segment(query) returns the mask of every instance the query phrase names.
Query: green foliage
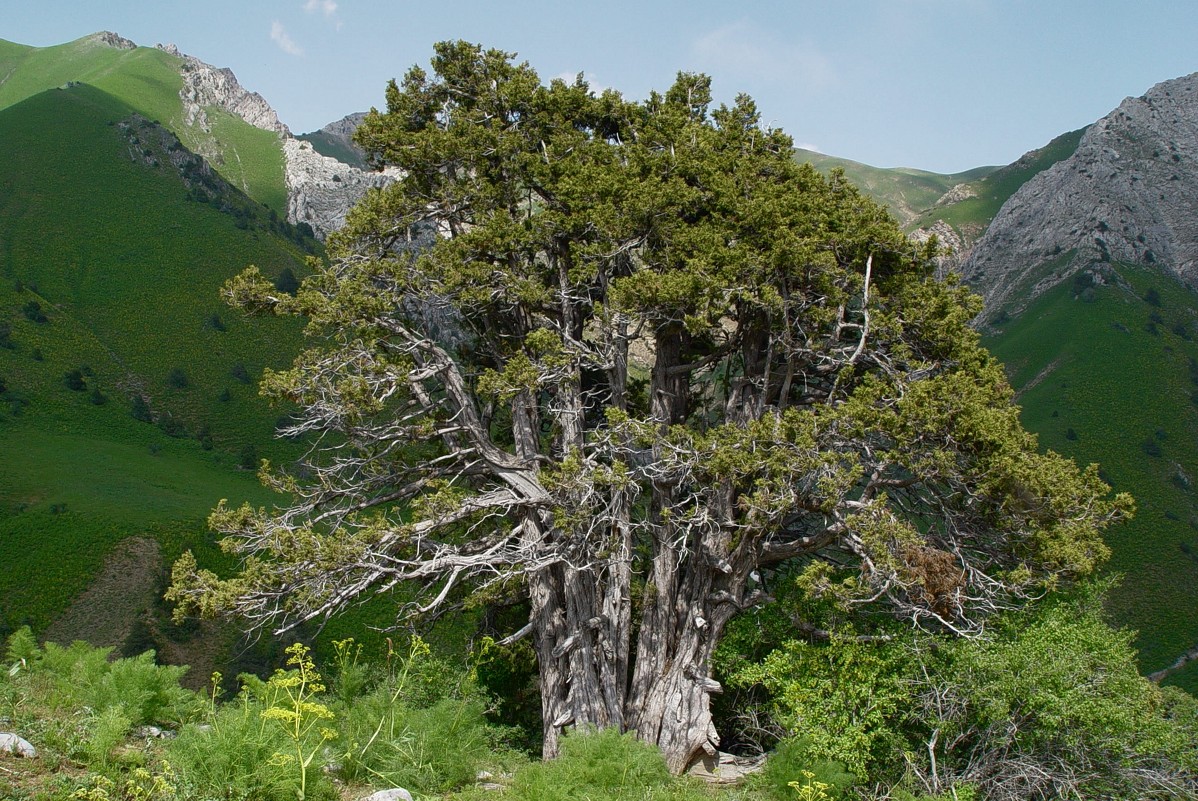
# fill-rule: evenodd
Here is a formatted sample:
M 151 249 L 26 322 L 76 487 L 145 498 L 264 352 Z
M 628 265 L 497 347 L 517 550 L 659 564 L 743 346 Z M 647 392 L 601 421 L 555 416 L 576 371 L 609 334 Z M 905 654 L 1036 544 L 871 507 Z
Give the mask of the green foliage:
M 257 448 L 253 443 L 248 443 L 241 447 L 238 458 L 238 466 L 244 470 L 255 470 L 259 467 Z
M 337 671 L 334 686 L 340 701 L 338 750 L 341 775 L 351 781 L 380 781 L 427 793 L 442 792 L 470 785 L 481 768 L 495 769 L 497 761 L 507 760 L 503 730 L 489 725 L 482 697 L 460 670 L 431 655 L 428 645 L 414 637 L 405 656 L 389 659 L 389 670 L 378 676 L 359 663 L 352 643 L 337 646 Z
M 235 700 L 227 704 L 213 707 L 202 724 L 185 726 L 166 748 L 166 757 L 178 774 L 181 784 L 202 798 L 218 798 L 224 801 L 295 801 L 299 787 L 299 775 L 294 768 L 272 761 L 275 754 L 284 752 L 290 745 L 280 728 L 266 725 L 262 717 L 263 705 L 244 690 Z M 332 797 L 331 785 L 320 779 L 308 792 L 309 798 Z
M 299 288 L 299 282 L 294 272 L 290 267 L 285 267 L 276 279 L 274 283 L 276 289 L 290 295 L 295 295 Z
M 984 797 L 1041 799 L 1075 796 L 1088 798 L 1167 797 L 1173 787 L 1198 788 L 1198 718 L 1192 717 L 1193 699 L 1189 699 L 1190 716 L 1169 716 L 1162 691 L 1139 674 L 1129 632 L 1110 629 L 1102 619 L 1099 594 L 1091 592 L 1069 603 L 1054 604 L 1039 612 L 1015 614 L 1004 620 L 993 638 L 980 642 L 958 641 L 939 654 L 945 665 L 930 672 L 922 687 L 925 740 L 942 749 L 938 755 L 942 786 L 967 778 L 976 783 Z
M 48 319 L 42 310 L 40 304 L 35 300 L 29 300 L 23 305 L 21 310 L 26 319 L 36 323 L 47 323 Z
M 821 779 L 839 788 L 846 786 L 842 780 L 831 781 L 837 771 L 817 763 L 839 764 L 860 777 L 870 776 L 904 750 L 903 713 L 912 701 L 908 684 L 909 656 L 904 647 L 878 642 L 855 642 L 851 632 L 826 644 L 792 640 L 770 653 L 762 662 L 746 666 L 729 678 L 732 685 L 761 684 L 771 695 L 772 716 L 786 730 L 803 739 L 781 749 L 780 770 L 798 768 L 817 771 Z M 777 777 L 788 782 L 796 777 L 792 773 Z
M 809 786 L 808 796 L 817 797 L 815 785 L 819 784 L 824 798 L 843 798 L 851 787 L 861 781 L 864 777 L 846 771 L 841 763 L 813 755 L 810 742 L 805 738 L 783 740 L 767 758 L 760 780 L 775 801 L 792 801 L 802 786 Z
M 168 386 L 177 389 L 185 389 L 189 387 L 191 383 L 185 371 L 179 367 L 173 367 L 168 374 L 166 382 Z
M 121 705 L 107 707 L 94 715 L 85 749 L 90 766 L 110 767 L 114 749 L 123 743 L 131 727 L 133 722 L 124 712 Z
M 195 710 L 195 695 L 179 687 L 179 678 L 187 671 L 186 667 L 155 665 L 153 651 L 133 657 L 109 661 L 111 649 L 100 649 L 79 641 L 66 648 L 50 642 L 39 648 L 30 648 L 29 628 L 21 628 L 9 641 L 9 657 L 20 661 L 24 669 L 52 683 L 57 705 L 87 707 L 97 714 L 116 709 L 127 722 L 125 727 L 155 723 L 179 722 Z
M 1080 588 L 1069 597 L 998 617 L 980 638 L 951 639 L 898 631 L 867 636 L 844 630 L 824 642 L 739 636 L 741 650 L 767 647 L 764 656 L 722 661 L 732 667 L 727 682 L 733 690 L 751 682 L 770 693 L 758 717 L 795 739 L 781 742 L 766 765 L 762 782 L 774 798 L 789 797 L 787 784 L 805 770 L 831 794 L 842 792 L 854 779 L 891 788 L 892 797 L 973 797 L 1003 801 L 1073 797 L 1096 798 L 1172 798 L 1171 792 L 1198 791 L 1198 701 L 1181 691 L 1156 686 L 1139 674 L 1130 632 L 1110 628 L 1102 618 L 1103 585 Z M 796 619 L 837 619 L 828 612 L 782 592 Z
M 63 382 L 66 387 L 73 391 L 84 391 L 87 387 L 86 382 L 81 372 L 77 369 L 73 369 L 64 374 L 63 378 Z
M 614 801 L 653 799 L 670 785 L 670 773 L 657 749 L 636 739 L 633 734 L 624 734 L 608 729 L 596 732 L 575 732 L 562 739 L 560 756 L 553 761 L 531 764 L 515 774 L 508 796 L 516 801 L 579 801 L 590 798 L 602 798 Z
M 336 731 L 325 724 L 335 717 L 334 713 L 317 699 L 326 689 L 311 657 L 307 646 L 297 643 L 287 648 L 289 670 L 277 670 L 261 691 L 267 703 L 260 714 L 263 719 L 278 727 L 288 742 L 289 748 L 278 751 L 271 756 L 271 762 L 282 767 L 293 768 L 299 775 L 297 797 L 302 801 L 307 797 L 309 767 L 326 742 L 336 737 Z

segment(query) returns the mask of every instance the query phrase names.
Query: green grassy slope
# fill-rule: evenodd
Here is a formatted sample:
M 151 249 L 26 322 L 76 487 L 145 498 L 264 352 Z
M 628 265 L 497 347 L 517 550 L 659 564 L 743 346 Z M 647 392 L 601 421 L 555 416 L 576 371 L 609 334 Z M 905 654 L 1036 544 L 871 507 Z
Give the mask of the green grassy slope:
M 1000 168 L 994 167 L 980 167 L 966 172 L 948 175 L 907 168 L 880 168 L 799 148 L 795 155 L 799 161 L 808 162 L 825 174 L 836 168 L 842 169 L 849 180 L 869 196 L 886 206 L 904 225 L 908 225 L 956 184 L 975 182 Z
M 929 209 L 917 217 L 912 228 L 930 225 L 937 220 L 943 220 L 960 232 L 977 231 L 971 238 L 976 239 L 1010 197 L 1025 183 L 1037 174 L 1075 153 L 1085 128 L 1060 135 L 1042 148 L 1031 152 L 1015 162 L 967 182 L 976 196 L 937 208 Z
M 227 181 L 282 215 L 286 210 L 286 191 L 282 150 L 276 134 L 255 128 L 237 117 L 217 109 L 208 109 L 211 132 L 184 124 L 182 103 L 179 94 L 182 84 L 180 58 L 155 48 L 117 49 L 89 36 L 66 44 L 43 48 L 34 48 L 0 40 L 0 110 L 52 88 L 71 82 L 85 82 L 117 97 L 146 117 L 170 128 L 190 150 L 205 155 Z
M 327 157 L 335 159 L 343 163 L 362 169 L 366 168 L 366 162 L 361 153 L 351 147 L 347 146 L 343 140 L 329 135 L 323 131 L 316 131 L 311 133 L 301 134 L 297 138 L 310 143 L 316 152 Z
M 80 85 L 36 95 L 0 111 L 0 138 L 7 154 L 0 162 L 0 414 L 0 562 L 0 625 L 26 621 L 44 627 L 88 581 L 110 545 L 125 536 L 148 533 L 161 540 L 168 561 L 185 546 L 206 541 L 203 520 L 219 497 L 267 501 L 252 474 L 237 467 L 246 444 L 272 459 L 292 458 L 298 446 L 271 438 L 280 410 L 269 408 L 250 383 L 264 367 L 288 364 L 299 346 L 299 330 L 290 320 L 246 320 L 219 302 L 219 285 L 250 262 L 272 276 L 287 268 L 300 273 L 303 251 L 282 235 L 291 231 L 267 210 L 211 178 L 203 195 L 169 160 L 176 157 L 191 170 L 198 161 L 154 136 L 155 126 L 122 127 L 132 110 L 127 104 L 90 86 Z M 131 414 L 135 396 L 144 398 L 158 423 L 139 421 Z
M 1193 608 L 1198 579 L 1198 346 L 1198 297 L 1162 274 L 1134 267 L 1119 266 L 1105 285 L 1091 286 L 1086 280 L 1062 285 L 1040 297 L 1024 313 L 1009 321 L 985 343 L 1006 365 L 1020 396 L 1025 426 L 1040 435 L 1042 445 L 1076 458 L 1081 463 L 1098 462 L 1115 489 L 1133 492 L 1138 504 L 1136 519 L 1109 532 L 1108 540 L 1113 552 L 1109 569 L 1124 574 L 1123 585 L 1112 594 L 1110 605 L 1115 621 L 1138 630 L 1142 665 L 1147 672 L 1162 669 L 1198 642 L 1198 619 Z M 1198 662 L 1166 680 L 1198 691 Z
M 796 159 L 809 162 L 821 172 L 827 173 L 836 168 L 842 169 L 848 179 L 868 195 L 888 208 L 908 230 L 930 226 L 938 220 L 947 221 L 969 244 L 976 240 L 1009 197 L 1030 178 L 1075 152 L 1085 128 L 1058 136 L 1043 147 L 1004 167 L 984 167 L 949 175 L 906 168 L 878 168 L 848 160 L 800 149 L 796 151 Z M 975 195 L 956 202 L 937 207 L 936 203 L 947 191 L 962 183 Z

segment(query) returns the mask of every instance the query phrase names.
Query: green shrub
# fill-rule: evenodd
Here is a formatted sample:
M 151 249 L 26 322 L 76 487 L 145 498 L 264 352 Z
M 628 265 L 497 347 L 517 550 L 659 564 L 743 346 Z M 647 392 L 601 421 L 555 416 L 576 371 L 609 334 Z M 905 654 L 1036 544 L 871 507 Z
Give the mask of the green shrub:
M 838 764 L 857 776 L 869 776 L 873 770 L 890 763 L 905 750 L 904 713 L 913 700 L 908 680 L 908 655 L 902 644 L 885 642 L 859 642 L 848 639 L 819 644 L 793 639 L 772 652 L 759 663 L 746 665 L 730 678 L 731 686 L 760 685 L 771 694 L 770 713 L 789 735 L 802 735 L 804 758 Z
M 937 752 L 936 774 L 927 782 L 932 766 L 919 758 L 910 765 L 924 777 L 923 785 L 947 787 L 966 780 L 975 784 L 982 798 L 1054 799 L 1059 798 L 1169 798 L 1177 787 L 1198 793 L 1198 705 L 1191 697 L 1164 691 L 1139 674 L 1130 632 L 1111 629 L 1102 618 L 1100 592 L 1088 590 L 1075 600 L 1007 616 L 996 625 L 994 636 L 984 640 L 956 642 L 943 649 L 921 681 L 922 708 L 912 710 L 924 730 L 921 739 Z
M 40 304 L 35 300 L 30 300 L 23 305 L 22 310 L 23 315 L 29 320 L 36 323 L 47 323 L 48 319 L 42 310 Z
M 94 716 L 89 727 L 89 734 L 84 749 L 87 755 L 89 765 L 102 768 L 108 767 L 111 763 L 113 752 L 116 747 L 124 742 L 126 736 L 133 724 L 130 718 L 124 714 L 121 705 L 107 707 Z
M 149 423 L 153 423 L 153 415 L 148 403 L 144 397 L 140 394 L 136 394 L 132 397 L 131 406 L 131 414 L 133 418 L 139 421 Z
M 336 643 L 333 688 L 339 703 L 338 760 L 342 778 L 356 782 L 381 782 L 427 793 L 443 792 L 472 784 L 479 770 L 510 759 L 511 755 L 506 745 L 507 730 L 487 723 L 487 707 L 477 689 L 462 671 L 435 657 L 419 637 L 412 638 L 407 655 L 393 661 L 391 671 L 382 671 L 359 662 L 360 649 L 350 639 Z
M 503 750 L 503 731 L 489 724 L 485 717 L 486 707 L 481 701 L 447 698 L 425 709 L 413 709 L 400 702 L 391 703 L 384 686 L 371 695 L 359 699 L 343 713 L 338 742 L 342 777 L 352 781 L 381 782 L 425 793 L 441 793 L 472 784 L 479 770 L 494 767 L 496 750 Z
M 186 726 L 166 747 L 166 759 L 174 768 L 188 796 L 225 801 L 314 801 L 336 798 L 336 791 L 322 769 L 300 769 L 296 762 L 297 743 L 278 722 L 286 719 L 286 709 L 279 680 L 295 676 L 294 672 L 278 671 L 273 685 L 251 676 L 242 676 L 243 686 L 237 698 L 222 706 L 214 701 L 220 694 L 219 674 L 214 675 L 212 699 L 204 723 Z M 319 733 L 303 728 L 298 746 L 304 755 L 317 753 L 324 738 Z
M 771 796 L 778 801 L 794 801 L 796 793 L 792 783 L 797 781 L 801 784 L 818 782 L 825 785 L 824 794 L 829 798 L 842 798 L 858 780 L 857 776 L 846 771 L 841 764 L 832 760 L 822 759 L 812 755 L 809 741 L 800 738 L 782 741 L 768 758 L 758 781 Z
M 560 744 L 560 756 L 555 760 L 531 764 L 516 773 L 507 797 L 516 801 L 572 801 L 592 798 L 616 801 L 652 798 L 666 791 L 672 782 L 663 758 L 656 748 L 639 740 L 633 734 L 621 734 L 612 728 L 597 732 L 572 732 L 563 737 Z
M 256 447 L 251 443 L 247 443 L 241 449 L 239 453 L 238 466 L 245 470 L 257 470 L 259 466 Z
M 69 389 L 73 391 L 82 391 L 86 389 L 86 383 L 82 372 L 77 369 L 68 371 L 64 374 L 63 379 L 64 385 Z
M 168 386 L 177 389 L 187 389 L 190 385 L 190 380 L 185 371 L 179 367 L 174 367 L 168 372 L 167 381 Z
M 187 670 L 186 666 L 163 666 L 155 664 L 153 651 L 146 651 L 134 657 L 119 659 L 111 663 L 109 669 L 90 686 L 85 695 L 86 703 L 94 709 L 122 708 L 129 717 L 132 725 L 159 723 L 177 724 L 199 712 L 197 695 L 180 687 L 180 680 Z
M 293 270 L 289 267 L 284 267 L 280 273 L 274 284 L 276 289 L 280 291 L 294 296 L 298 291 L 300 284 Z

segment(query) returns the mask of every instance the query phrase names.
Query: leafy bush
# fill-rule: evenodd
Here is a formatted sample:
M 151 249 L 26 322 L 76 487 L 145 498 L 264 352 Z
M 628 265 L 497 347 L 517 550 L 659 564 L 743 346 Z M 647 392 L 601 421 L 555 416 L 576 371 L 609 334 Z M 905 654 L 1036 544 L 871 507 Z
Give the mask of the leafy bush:
M 243 469 L 248 470 L 257 470 L 259 466 L 256 447 L 251 443 L 247 443 L 240 449 L 238 460 L 238 466 Z
M 241 675 L 242 689 L 234 702 L 219 707 L 215 702 L 220 692 L 220 673 L 214 675 L 211 700 L 206 723 L 185 728 L 168 747 L 168 760 L 176 769 L 181 782 L 198 797 L 238 801 L 316 801 L 336 798 L 336 792 L 325 772 L 325 743 L 337 735 L 327 724 L 335 715 L 322 701 L 324 686 L 306 647 L 298 644 L 288 648 L 290 670 L 278 670 L 267 682 L 250 675 Z
M 187 668 L 156 666 L 151 652 L 134 658 L 109 661 L 111 649 L 97 648 L 79 641 L 65 648 L 52 643 L 40 647 L 26 626 L 9 637 L 7 652 L 8 668 L 0 672 L 0 716 L 9 717 L 12 725 L 36 745 L 43 761 L 51 771 L 79 761 L 103 772 L 133 765 L 145 759 L 143 752 L 128 748 L 127 735 L 133 726 L 151 723 L 176 723 L 199 711 L 199 702 L 195 694 L 181 688 L 178 681 Z
M 494 766 L 494 751 L 502 748 L 502 731 L 486 722 L 486 706 L 480 700 L 447 698 L 425 709 L 414 709 L 400 702 L 391 702 L 387 687 L 380 687 L 372 695 L 359 699 L 346 711 L 340 727 L 341 766 L 343 778 L 359 781 L 379 781 L 426 793 L 440 793 L 472 784 L 479 770 Z
M 640 741 L 631 734 L 621 734 L 612 728 L 596 732 L 575 732 L 565 735 L 561 740 L 559 757 L 551 761 L 531 764 L 516 773 L 507 797 L 516 801 L 580 801 L 587 798 L 619 800 L 652 798 L 669 788 L 671 778 L 664 760 L 656 748 Z
M 827 798 L 841 798 L 860 778 L 846 771 L 841 763 L 813 756 L 808 740 L 800 738 L 783 741 L 767 759 L 759 780 L 772 798 L 778 801 L 794 801 L 796 794 L 792 783 L 797 781 L 801 784 L 811 784 L 818 782 L 825 785 L 824 793 Z
M 79 369 L 74 369 L 65 373 L 63 377 L 64 386 L 73 391 L 82 391 L 86 389 L 86 383 L 83 375 Z
M 998 801 L 1067 798 L 1136 798 L 1181 797 L 1198 792 L 1198 702 L 1185 694 L 1163 691 L 1138 673 L 1131 632 L 1110 629 L 1102 619 L 1100 592 L 1088 591 L 1075 600 L 1007 617 L 996 626 L 995 636 L 980 642 L 962 641 L 945 647 L 921 680 L 920 706 L 912 710 L 922 729 L 923 746 L 914 753 L 936 753 L 936 763 L 911 762 L 923 786 L 944 788 L 967 781 L 976 785 L 981 797 Z
M 37 300 L 30 300 L 23 305 L 22 310 L 23 315 L 29 320 L 36 323 L 45 323 L 49 321 Z
M 149 423 L 153 423 L 153 417 L 152 412 L 146 399 L 141 394 L 136 394 L 132 397 L 131 404 L 131 414 L 133 418 L 139 421 Z
M 204 724 L 185 726 L 166 747 L 166 758 L 176 771 L 182 784 L 198 798 L 215 798 L 224 801 L 294 801 L 299 785 L 298 774 L 273 761 L 276 754 L 283 753 L 288 746 L 280 730 L 266 727 L 261 717 L 263 706 L 243 692 L 235 701 L 212 710 Z M 324 785 L 319 782 L 309 792 L 310 797 L 319 796 Z
M 350 640 L 336 643 L 336 668 L 333 686 L 340 703 L 339 761 L 342 777 L 351 781 L 382 781 L 427 793 L 442 792 L 470 785 L 480 769 L 489 768 L 511 756 L 505 744 L 506 730 L 489 724 L 486 717 L 487 708 L 476 688 L 461 671 L 433 656 L 421 638 L 414 637 L 405 656 L 395 661 L 390 672 L 382 672 L 358 662 L 359 649 Z
M 912 700 L 907 678 L 909 655 L 901 644 L 882 642 L 860 642 L 844 639 L 821 644 L 792 639 L 757 663 L 745 665 L 729 681 L 734 686 L 761 685 L 771 694 L 770 709 L 773 719 L 790 735 L 802 734 L 801 748 L 782 760 L 788 769 L 800 767 L 797 755 L 801 752 L 805 770 L 823 762 L 859 776 L 871 775 L 878 767 L 892 762 L 904 750 L 903 717 Z M 792 781 L 795 775 L 777 778 Z
M 277 290 L 286 294 L 295 295 L 300 287 L 299 282 L 293 270 L 289 267 L 284 267 L 275 281 L 274 285 Z
M 155 723 L 176 723 L 190 716 L 196 709 L 196 695 L 180 687 L 179 680 L 188 668 L 155 664 L 153 651 L 134 657 L 109 661 L 112 648 L 100 648 L 78 641 L 65 648 L 54 643 L 46 643 L 43 647 L 31 649 L 22 629 L 10 639 L 9 658 L 16 657 L 33 673 L 45 677 L 53 688 L 52 706 L 87 709 L 98 715 L 112 709 L 120 710 L 132 726 Z

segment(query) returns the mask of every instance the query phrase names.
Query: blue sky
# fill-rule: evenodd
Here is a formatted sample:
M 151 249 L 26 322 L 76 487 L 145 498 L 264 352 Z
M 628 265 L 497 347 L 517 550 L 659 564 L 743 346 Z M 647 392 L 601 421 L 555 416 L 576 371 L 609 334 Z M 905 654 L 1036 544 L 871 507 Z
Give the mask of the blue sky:
M 711 0 L 569 3 L 564 0 L 393 2 L 365 0 L 141 0 L 0 0 L 0 38 L 37 46 L 63 43 L 99 30 L 112 30 L 144 46 L 169 42 L 211 64 L 232 68 L 243 85 L 264 95 L 295 133 L 313 130 L 348 113 L 381 104 L 385 83 L 416 63 L 426 64 L 434 41 L 460 38 L 519 53 L 546 79 L 583 71 L 596 86 L 616 88 L 634 99 L 668 86 L 679 69 L 710 73 L 719 100 L 743 91 L 755 97 L 765 120 L 788 131 L 800 145 L 879 166 L 906 166 L 951 173 L 987 164 L 1005 164 L 1063 132 L 1086 125 L 1159 81 L 1198 71 L 1198 3 L 1188 0 L 819 0 L 715 2 Z

